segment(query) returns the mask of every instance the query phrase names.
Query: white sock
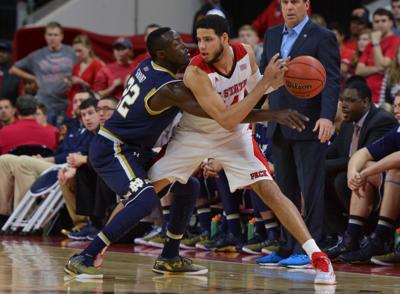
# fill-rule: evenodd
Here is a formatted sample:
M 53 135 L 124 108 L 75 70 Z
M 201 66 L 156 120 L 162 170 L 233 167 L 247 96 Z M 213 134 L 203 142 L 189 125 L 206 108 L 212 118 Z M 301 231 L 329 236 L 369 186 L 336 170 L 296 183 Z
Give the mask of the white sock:
M 311 258 L 312 254 L 315 252 L 321 252 L 321 251 L 317 245 L 314 239 L 308 239 L 302 246 L 302 247 L 305 251 L 307 255 Z

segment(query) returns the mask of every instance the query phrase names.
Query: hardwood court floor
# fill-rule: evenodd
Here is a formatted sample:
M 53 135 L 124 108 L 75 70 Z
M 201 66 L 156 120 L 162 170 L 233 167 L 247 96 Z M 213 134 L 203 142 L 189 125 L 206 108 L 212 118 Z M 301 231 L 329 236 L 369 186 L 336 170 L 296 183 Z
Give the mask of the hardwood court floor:
M 400 268 L 387 268 L 367 266 L 363 268 L 335 265 L 338 282 L 337 286 L 316 286 L 312 283 L 314 274 L 306 271 L 262 268 L 254 264 L 250 258 L 237 262 L 240 255 L 208 255 L 204 253 L 196 255 L 205 259 L 195 258 L 195 262 L 209 268 L 209 272 L 206 276 L 190 277 L 169 277 L 154 274 L 151 270 L 155 255 L 159 254 L 159 250 L 142 249 L 136 248 L 140 253 L 133 253 L 132 246 L 124 245 L 117 245 L 110 249 L 115 252 L 107 252 L 104 267 L 105 278 L 102 282 L 94 280 L 85 282 L 70 278 L 64 274 L 63 267 L 68 256 L 77 251 L 70 246 L 82 247 L 86 244 L 78 243 L 72 244 L 60 243 L 60 239 L 36 239 L 20 237 L 8 237 L 0 236 L 0 293 L 58 293 L 62 292 L 75 293 L 81 292 L 92 293 L 230 293 L 400 293 Z M 354 269 L 352 273 L 343 271 L 350 268 Z M 189 255 L 196 256 L 192 251 Z M 354 273 L 356 271 L 365 273 Z

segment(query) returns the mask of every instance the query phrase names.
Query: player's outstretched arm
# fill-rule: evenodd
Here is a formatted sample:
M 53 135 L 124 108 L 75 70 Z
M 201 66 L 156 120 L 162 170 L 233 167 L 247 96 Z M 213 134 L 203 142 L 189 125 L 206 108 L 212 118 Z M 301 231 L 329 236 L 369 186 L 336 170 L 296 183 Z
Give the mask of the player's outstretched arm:
M 274 80 L 278 78 L 286 68 L 285 68 L 283 60 L 278 59 L 278 55 L 275 55 L 272 59 L 266 70 L 268 73 L 268 77 L 264 76 L 250 94 L 249 94 L 240 102 L 230 106 L 225 106 L 220 97 L 213 87 L 206 73 L 198 68 L 190 65 L 185 72 L 184 81 L 185 85 L 191 90 L 199 104 L 207 114 L 224 128 L 230 130 L 243 121 L 243 120 L 254 107 L 269 87 L 273 84 Z
M 373 175 L 387 171 L 391 169 L 399 169 L 400 167 L 400 151 L 395 152 L 389 155 L 363 169 L 360 173 L 362 177 L 365 177 Z
M 202 109 L 189 89 L 181 82 L 174 83 L 171 83 L 160 89 L 150 101 L 150 107 L 154 110 L 159 111 L 170 107 L 175 106 L 186 112 L 199 117 L 210 118 L 210 116 Z M 270 121 L 273 120 L 279 123 L 300 131 L 304 130 L 305 126 L 304 123 L 310 119 L 294 110 L 289 109 L 277 110 L 254 109 L 240 122 L 244 123 Z

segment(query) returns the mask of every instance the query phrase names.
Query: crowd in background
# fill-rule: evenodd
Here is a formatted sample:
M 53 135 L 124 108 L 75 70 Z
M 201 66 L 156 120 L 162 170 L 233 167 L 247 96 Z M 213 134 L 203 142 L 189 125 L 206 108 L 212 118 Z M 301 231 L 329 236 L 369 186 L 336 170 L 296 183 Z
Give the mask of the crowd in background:
M 138 64 L 150 56 L 146 53 L 133 56 L 134 45 L 127 37 L 118 37 L 113 43 L 114 62 L 106 64 L 97 57 L 91 46 L 91 40 L 85 35 L 77 35 L 70 46 L 63 43 L 63 28 L 57 21 L 46 25 L 44 37 L 48 46 L 32 52 L 20 60 L 12 61 L 12 46 L 7 42 L 0 42 L 0 161 L 0 224 L 4 222 L 42 172 L 53 165 L 67 163 L 69 167 L 59 170 L 59 181 L 73 227 L 64 231 L 70 239 L 89 240 L 101 229 L 118 198 L 96 174 L 87 158 L 90 142 L 100 125 L 111 116 L 117 106 L 129 77 Z M 309 12 L 310 19 L 335 33 L 340 53 L 340 78 L 341 92 L 335 122 L 335 135 L 330 139 L 326 161 L 324 227 L 323 238 L 317 241 L 330 257 L 346 262 L 364 261 L 375 257 L 376 264 L 386 264 L 400 261 L 394 251 L 393 236 L 398 221 L 400 172 L 398 168 L 387 171 L 384 182 L 381 172 L 373 174 L 363 184 L 365 188 L 361 198 L 358 189 L 349 189 L 349 169 L 355 167 L 357 159 L 362 161 L 364 157 L 352 159 L 353 155 L 393 130 L 400 122 L 400 6 L 400 1 L 391 0 L 391 9 L 380 8 L 370 12 L 364 7 L 354 9 L 348 30 L 338 23 L 326 23 L 322 16 Z M 280 242 L 280 224 L 269 208 L 250 190 L 229 191 L 228 182 L 218 162 L 209 159 L 208 163 L 219 173 L 213 177 L 207 169 L 200 168 L 198 174 L 201 184 L 200 196 L 197 201 L 195 215 L 197 221 L 180 245 L 184 248 L 190 249 L 245 252 L 251 254 L 269 254 L 277 250 Z M 240 28 L 234 41 L 250 45 L 254 50 L 257 63 L 261 62 L 263 50 L 262 40 L 267 29 L 283 22 L 279 1 L 273 1 L 254 22 Z M 162 218 L 155 222 L 154 230 L 135 240 L 136 244 L 161 247 L 169 217 L 170 196 L 161 199 Z M 274 170 L 271 142 L 267 135 L 268 123 L 252 125 L 255 138 Z M 217 0 L 210 0 L 195 15 L 194 22 L 209 14 L 216 14 L 231 19 Z M 19 155 L 18 148 L 25 146 L 46 146 L 37 154 Z M 145 38 L 160 25 L 151 24 L 146 27 Z M 398 182 L 394 189 L 390 181 Z M 268 107 L 268 100 L 263 107 Z

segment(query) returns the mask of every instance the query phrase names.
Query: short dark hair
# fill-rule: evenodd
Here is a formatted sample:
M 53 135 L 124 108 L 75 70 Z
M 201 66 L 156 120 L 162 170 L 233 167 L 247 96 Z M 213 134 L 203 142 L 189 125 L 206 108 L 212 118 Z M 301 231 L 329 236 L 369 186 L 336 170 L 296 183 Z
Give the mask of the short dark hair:
M 17 98 L 16 103 L 16 108 L 19 115 L 24 116 L 28 116 L 33 115 L 36 113 L 37 107 L 37 102 L 34 96 L 30 95 L 22 95 Z
M 348 83 L 345 87 L 345 89 L 355 89 L 357 92 L 360 99 L 364 99 L 367 98 L 369 102 L 372 102 L 372 95 L 371 90 L 367 84 L 368 83 L 363 82 L 360 80 L 355 80 L 355 81 Z
M 13 100 L 7 97 L 1 97 L 0 95 L 0 101 L 5 100 L 9 101 L 12 106 L 14 106 Z
M 89 98 L 85 100 L 80 104 L 80 105 L 79 109 L 82 110 L 87 109 L 91 107 L 92 107 L 96 108 L 98 104 L 98 100 L 95 98 Z
M 85 93 L 89 95 L 89 99 L 90 98 L 96 99 L 96 96 L 94 91 L 87 89 L 80 89 L 82 90 L 78 90 L 75 94 L 75 95 L 78 94 Z
M 41 110 L 44 115 L 47 115 L 48 111 L 48 109 L 46 105 L 42 103 L 38 103 L 37 106 L 37 108 Z
M 218 36 L 222 36 L 223 32 L 229 34 L 229 25 L 226 19 L 218 15 L 206 15 L 204 18 L 199 20 L 195 25 L 195 30 L 198 31 L 196 30 L 200 28 L 207 29 L 213 29 Z
M 117 105 L 119 101 L 116 97 L 112 96 L 106 96 L 99 99 L 101 100 L 99 101 L 103 100 L 107 100 L 111 101 L 116 105 Z
M 382 16 L 386 16 L 392 21 L 393 21 L 394 26 L 395 25 L 395 21 L 394 16 L 392 12 L 386 9 L 383 8 L 379 8 L 373 13 L 373 17 L 377 15 Z
M 159 50 L 163 50 L 165 45 L 165 40 L 163 37 L 164 34 L 172 30 L 171 29 L 170 27 L 162 27 L 156 30 L 155 30 L 149 34 L 146 44 L 148 52 L 153 60 L 156 60 L 157 58 L 156 52 Z

